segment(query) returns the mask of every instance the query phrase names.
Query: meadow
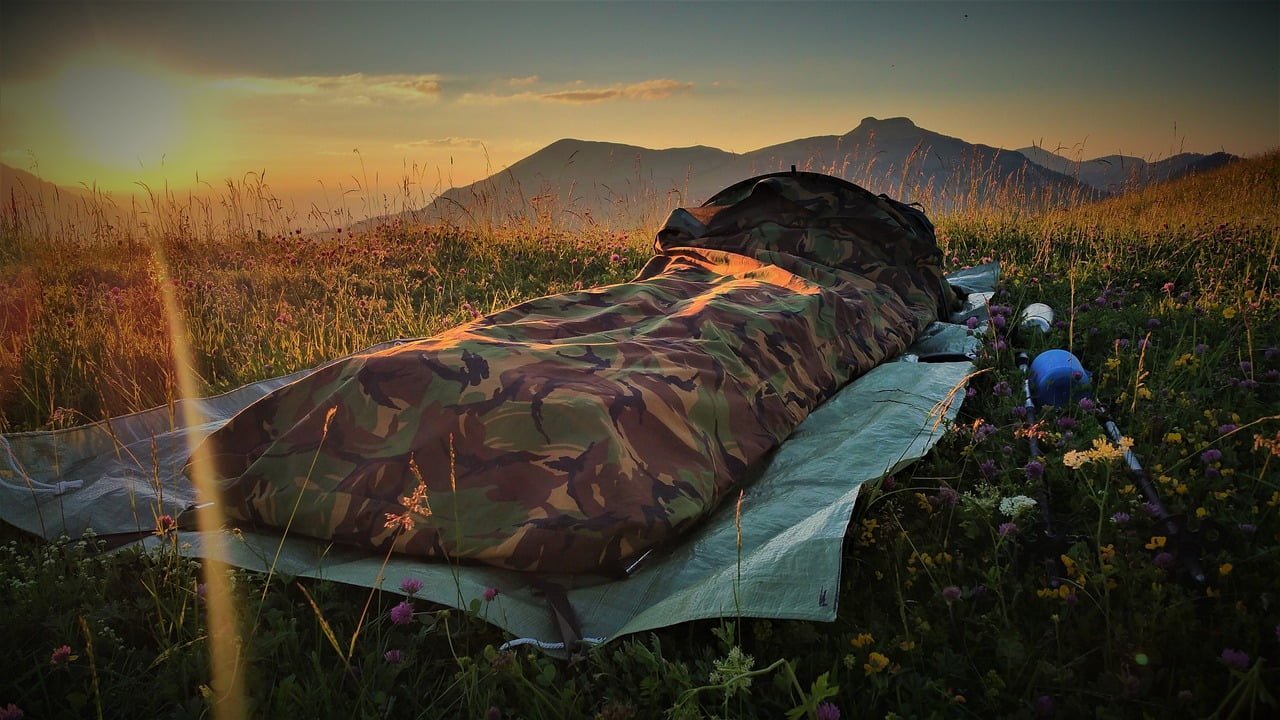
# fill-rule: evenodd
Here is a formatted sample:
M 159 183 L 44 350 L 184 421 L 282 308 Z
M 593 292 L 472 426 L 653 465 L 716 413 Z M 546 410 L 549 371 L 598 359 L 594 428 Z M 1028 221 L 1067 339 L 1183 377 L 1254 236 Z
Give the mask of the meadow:
M 1274 152 L 1207 173 L 1098 202 L 1030 212 L 1009 204 L 970 207 L 935 219 L 949 269 L 999 259 L 1003 270 L 985 345 L 959 417 L 929 456 L 863 495 L 846 536 L 839 619 L 830 625 L 731 616 L 622 639 L 563 661 L 527 648 L 498 651 L 506 637 L 482 620 L 487 608 L 447 609 L 414 598 L 413 585 L 379 591 L 237 570 L 230 573 L 242 633 L 236 646 L 251 717 L 600 718 L 1265 717 L 1280 708 L 1280 322 L 1280 153 Z M 285 223 L 221 233 L 198 231 L 180 206 L 168 208 L 166 222 L 78 229 L 43 221 L 42 209 L 8 205 L 0 223 L 0 432 L 66 427 L 171 402 L 178 393 L 160 286 L 169 283 L 183 313 L 203 394 L 305 368 L 389 338 L 423 336 L 533 296 L 627 280 L 651 253 L 653 229 L 565 228 L 543 213 L 531 221 L 479 228 L 419 225 L 403 218 L 310 236 Z M 209 717 L 219 708 L 211 683 L 200 564 L 176 553 L 181 531 L 160 527 L 167 551 L 103 553 L 94 536 L 45 543 L 0 525 L 0 717 Z M 1015 350 L 1069 347 L 1092 373 L 1096 400 L 1043 411 L 1028 428 Z M 1131 441 L 1161 499 L 1192 541 L 1179 547 L 1138 483 L 1100 440 L 1102 402 Z M 1051 304 L 1058 320 L 1046 337 L 1029 341 L 1013 331 L 1018 310 L 1032 301 Z M 1045 541 L 1041 483 L 1051 489 L 1060 542 Z M 1197 559 L 1205 579 L 1192 578 L 1187 558 Z M 1035 435 L 1042 454 L 1030 457 L 1027 435 Z

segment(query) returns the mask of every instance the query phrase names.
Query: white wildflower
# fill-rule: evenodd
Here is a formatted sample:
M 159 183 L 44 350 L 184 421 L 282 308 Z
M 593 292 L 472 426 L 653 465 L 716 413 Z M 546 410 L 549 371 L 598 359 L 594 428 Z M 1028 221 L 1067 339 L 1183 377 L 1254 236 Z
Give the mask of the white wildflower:
M 1036 507 L 1037 503 L 1034 499 L 1023 495 L 1008 497 L 1002 499 L 999 504 L 999 508 L 1002 513 L 1014 519 L 1018 519 L 1032 510 Z

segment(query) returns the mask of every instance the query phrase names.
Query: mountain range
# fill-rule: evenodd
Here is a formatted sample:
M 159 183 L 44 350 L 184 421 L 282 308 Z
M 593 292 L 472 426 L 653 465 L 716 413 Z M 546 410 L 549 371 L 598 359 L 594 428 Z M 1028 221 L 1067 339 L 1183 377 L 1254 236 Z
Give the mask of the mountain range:
M 571 139 L 557 141 L 483 180 L 447 191 L 414 216 L 492 223 L 538 220 L 540 214 L 558 213 L 611 225 L 652 226 L 674 207 L 700 203 L 731 183 L 756 175 L 794 168 L 836 175 L 906 202 L 920 202 L 928 212 L 950 212 L 993 201 L 1056 205 L 1092 199 L 1222 165 L 1236 157 L 1225 153 L 1209 155 L 1186 153 L 1154 163 L 1126 156 L 1111 156 L 1078 163 L 1034 146 L 1014 151 L 973 143 L 921 128 L 906 117 L 882 119 L 867 117 L 848 133 L 798 139 L 739 154 L 703 146 L 657 150 L 622 144 Z
M 1093 199 L 1216 167 L 1235 159 L 1234 155 L 1185 153 L 1154 162 L 1119 154 L 1077 162 L 1035 146 L 1012 151 L 974 143 L 921 128 L 905 116 L 883 119 L 867 117 L 848 133 L 797 139 L 739 154 L 705 146 L 653 149 L 617 143 L 572 139 L 560 139 L 479 182 L 446 190 L 423 208 L 399 213 L 416 219 L 494 225 L 548 221 L 554 225 L 599 223 L 609 227 L 654 227 L 675 207 L 700 204 L 717 191 L 746 177 L 793 168 L 832 174 L 906 202 L 920 202 L 929 213 L 951 212 L 994 201 L 1038 206 L 1067 204 Z M 48 202 L 56 197 L 80 200 L 93 194 L 82 189 L 54 186 L 24 171 L 0 165 L 0 190 L 7 206 L 14 191 Z M 357 225 L 375 225 L 386 218 L 370 218 Z

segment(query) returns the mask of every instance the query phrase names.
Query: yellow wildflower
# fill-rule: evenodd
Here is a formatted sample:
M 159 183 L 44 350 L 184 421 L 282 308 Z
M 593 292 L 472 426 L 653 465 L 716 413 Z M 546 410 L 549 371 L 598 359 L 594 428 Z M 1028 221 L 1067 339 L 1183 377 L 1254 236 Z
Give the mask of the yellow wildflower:
M 1209 515 L 1209 511 L 1202 506 L 1196 509 L 1195 514 L 1198 519 L 1203 519 Z
M 869 633 L 861 633 L 851 639 L 851 644 L 857 648 L 863 648 L 873 643 L 874 639 L 873 635 Z
M 1183 440 L 1181 433 L 1173 432 L 1168 432 L 1164 438 L 1164 442 L 1168 444 L 1180 444 Z
M 1236 309 L 1233 307 L 1227 307 L 1223 309 L 1222 314 L 1223 318 L 1227 319 L 1231 319 L 1235 317 L 1237 313 Z
M 1226 576 L 1230 574 L 1233 569 L 1233 565 L 1230 563 L 1224 563 L 1219 566 L 1219 576 Z
M 864 671 L 867 676 L 880 673 L 889 665 L 889 661 L 888 657 L 878 652 L 872 651 L 868 658 L 868 662 L 863 665 Z
M 916 647 L 916 643 L 913 641 L 907 640 L 899 643 L 899 647 L 903 652 L 908 652 L 912 650 Z
M 1165 547 L 1167 540 L 1166 536 L 1153 536 L 1146 544 L 1145 546 L 1147 550 L 1155 550 Z

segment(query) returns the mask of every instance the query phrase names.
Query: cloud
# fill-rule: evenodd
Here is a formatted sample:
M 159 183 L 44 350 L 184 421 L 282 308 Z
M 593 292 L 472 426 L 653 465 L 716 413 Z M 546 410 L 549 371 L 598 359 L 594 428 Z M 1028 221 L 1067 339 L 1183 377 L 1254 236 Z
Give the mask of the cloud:
M 509 86 L 514 87 L 526 86 L 536 84 L 539 80 L 539 75 L 531 75 L 524 77 L 511 77 L 506 80 L 506 84 Z
M 483 93 L 468 93 L 461 96 L 459 102 L 465 104 L 493 104 L 532 101 L 583 104 L 623 100 L 651 101 L 665 99 L 674 94 L 686 93 L 693 90 L 694 84 L 665 78 L 659 78 L 624 85 L 620 84 L 598 88 L 583 88 L 580 83 L 574 83 L 575 89 L 544 92 L 524 92 L 506 95 Z
M 325 101 L 340 104 L 368 105 L 383 102 L 412 102 L 437 100 L 441 93 L 441 76 L 434 74 L 374 74 L 352 73 L 343 75 L 275 77 L 240 77 L 216 81 L 217 87 L 261 95 L 299 96 L 315 101 Z
M 456 137 L 451 136 L 442 138 L 417 140 L 399 144 L 395 147 L 404 149 L 413 148 L 445 148 L 449 149 L 460 148 L 482 148 L 486 142 L 478 138 Z

